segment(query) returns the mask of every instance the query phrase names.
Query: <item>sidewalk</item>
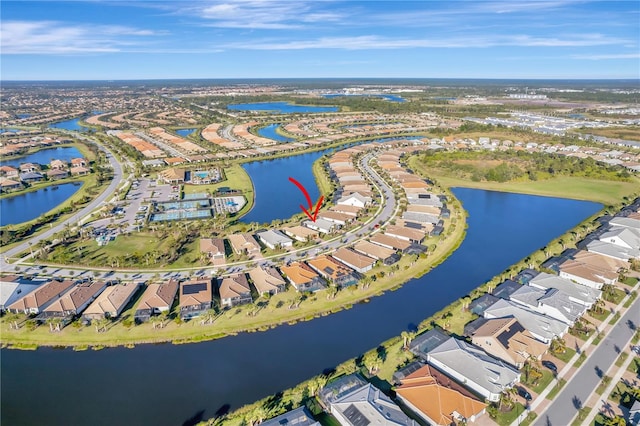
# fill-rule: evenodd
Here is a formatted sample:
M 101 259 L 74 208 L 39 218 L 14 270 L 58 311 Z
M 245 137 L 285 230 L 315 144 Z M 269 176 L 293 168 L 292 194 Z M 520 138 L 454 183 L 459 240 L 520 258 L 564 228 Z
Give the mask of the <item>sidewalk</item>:
M 572 378 L 576 377 L 580 372 L 584 364 L 577 368 L 572 367 L 578 359 L 581 353 L 591 347 L 593 341 L 599 333 L 595 332 L 589 337 L 575 354 L 558 374 L 530 405 L 530 408 L 515 419 L 510 426 L 517 426 L 527 417 L 530 412 L 535 412 L 538 419 L 544 414 L 551 402 L 545 398 L 555 386 L 560 379 L 566 379 L 565 387 L 568 385 Z M 610 313 L 604 320 L 601 326 L 601 331 L 604 334 L 600 342 L 602 343 L 617 323 L 608 324 L 614 314 Z M 629 294 L 625 296 L 618 305 L 619 309 L 616 311 L 620 313 L 620 319 L 629 308 L 623 308 L 624 304 L 628 301 L 632 292 L 640 290 L 640 280 L 634 287 L 629 290 Z M 630 363 L 634 356 L 630 356 L 627 361 Z M 539 407 L 541 408 L 540 412 L 535 411 Z M 609 370 L 615 367 L 613 363 Z M 626 366 L 620 371 L 624 372 Z

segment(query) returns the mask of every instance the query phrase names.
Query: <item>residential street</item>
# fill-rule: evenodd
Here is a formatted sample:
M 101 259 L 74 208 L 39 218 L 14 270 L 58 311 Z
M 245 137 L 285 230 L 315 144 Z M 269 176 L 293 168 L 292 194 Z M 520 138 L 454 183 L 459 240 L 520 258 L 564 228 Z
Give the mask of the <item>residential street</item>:
M 7 258 L 11 258 L 24 251 L 28 250 L 30 246 L 35 246 L 39 241 L 47 239 L 64 229 L 67 224 L 74 225 L 78 223 L 82 218 L 90 213 L 108 199 L 122 183 L 123 171 L 121 164 L 116 160 L 112 152 L 103 146 L 99 145 L 100 149 L 105 152 L 114 172 L 114 176 L 108 187 L 97 197 L 83 208 L 64 221 L 40 234 L 22 243 L 3 253 L 0 262 L 0 269 L 6 271 L 13 267 L 5 262 Z M 79 136 L 74 132 L 73 137 L 83 138 L 84 137 Z M 89 141 L 93 143 L 90 139 L 84 138 Z
M 542 413 L 534 424 L 538 426 L 565 426 L 570 424 L 573 418 L 584 404 L 600 382 L 602 377 L 614 363 L 622 349 L 628 344 L 635 331 L 636 327 L 640 324 L 640 302 L 637 297 L 626 313 L 617 323 L 607 336 L 589 356 L 581 368 L 565 386 L 548 407 L 546 411 Z

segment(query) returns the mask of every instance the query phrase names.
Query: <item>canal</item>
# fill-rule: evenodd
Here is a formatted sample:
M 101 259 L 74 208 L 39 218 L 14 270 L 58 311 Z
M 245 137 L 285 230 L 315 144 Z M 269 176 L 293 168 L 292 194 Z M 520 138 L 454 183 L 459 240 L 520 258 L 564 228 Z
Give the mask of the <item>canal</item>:
M 365 351 L 415 325 L 520 259 L 525 257 L 600 209 L 601 205 L 589 202 L 467 189 L 454 189 L 455 194 L 469 213 L 467 236 L 461 246 L 443 263 L 423 277 L 412 280 L 400 288 L 345 311 L 293 325 L 280 326 L 265 332 L 245 333 L 215 341 L 182 345 L 142 345 L 133 349 L 119 348 L 79 352 L 63 349 L 44 348 L 33 351 L 2 350 L 0 360 L 2 388 L 1 399 L 1 423 L 9 425 L 64 425 L 139 424 L 172 425 L 212 417 L 220 409 L 238 407 L 292 386 Z

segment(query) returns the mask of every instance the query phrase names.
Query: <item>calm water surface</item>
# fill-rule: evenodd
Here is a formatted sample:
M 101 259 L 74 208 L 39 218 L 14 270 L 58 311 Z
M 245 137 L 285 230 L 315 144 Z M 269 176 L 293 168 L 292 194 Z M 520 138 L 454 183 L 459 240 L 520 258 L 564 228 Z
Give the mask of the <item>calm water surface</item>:
M 406 102 L 406 99 L 400 96 L 387 94 L 326 94 L 322 96 L 326 98 L 349 97 L 370 97 L 379 98 L 390 101 L 397 102 Z
M 79 190 L 82 185 L 79 183 L 66 183 L 58 185 L 50 186 L 38 190 L 0 199 L 0 226 L 25 222 L 36 218 L 54 208 L 66 200 Z
M 467 189 L 454 189 L 469 214 L 467 236 L 459 249 L 443 263 L 425 276 L 411 281 L 399 289 L 348 310 L 291 326 L 285 325 L 265 332 L 245 333 L 215 341 L 184 345 L 142 345 L 132 349 L 120 348 L 79 352 L 69 350 L 41 349 L 34 351 L 3 350 L 0 357 L 2 425 L 97 425 L 131 424 L 178 425 L 190 419 L 209 418 L 228 404 L 232 409 L 287 388 L 361 353 L 415 325 L 520 259 L 541 247 L 601 208 L 597 203 Z M 37 397 L 37 410 L 33 402 Z
M 0 165 L 7 165 L 15 167 L 19 167 L 23 163 L 48 164 L 54 159 L 58 159 L 67 162 L 74 158 L 84 157 L 76 147 L 55 147 L 57 148 L 44 149 L 25 156 L 0 162 Z
M 276 123 L 260 128 L 257 133 L 261 136 L 267 138 L 275 140 L 281 143 L 294 141 L 296 139 L 285 136 L 278 133 L 277 130 L 281 125 L 280 123 Z
M 80 125 L 79 122 L 82 118 L 77 118 L 73 119 L 50 124 L 49 127 L 62 129 L 76 131 L 89 131 L 93 129 L 91 129 Z
M 255 103 L 233 104 L 227 106 L 228 109 L 242 111 L 267 111 L 275 113 L 310 113 L 333 112 L 338 111 L 338 107 L 330 106 L 319 106 L 297 105 L 287 102 L 262 102 L 260 103 Z
M 191 128 L 189 129 L 181 129 L 175 130 L 175 133 L 185 138 L 197 130 L 195 128 Z

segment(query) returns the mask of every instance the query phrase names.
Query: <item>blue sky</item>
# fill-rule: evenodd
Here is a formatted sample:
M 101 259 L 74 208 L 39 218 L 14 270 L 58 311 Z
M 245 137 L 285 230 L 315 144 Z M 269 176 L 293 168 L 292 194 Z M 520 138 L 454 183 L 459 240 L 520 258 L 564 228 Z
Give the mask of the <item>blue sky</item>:
M 2 80 L 80 80 L 103 79 L 356 77 L 475 78 L 640 78 L 640 1 L 515 0 L 507 1 L 287 1 L 194 1 L 172 2 L 140 1 L 1 1 L 0 70 Z

